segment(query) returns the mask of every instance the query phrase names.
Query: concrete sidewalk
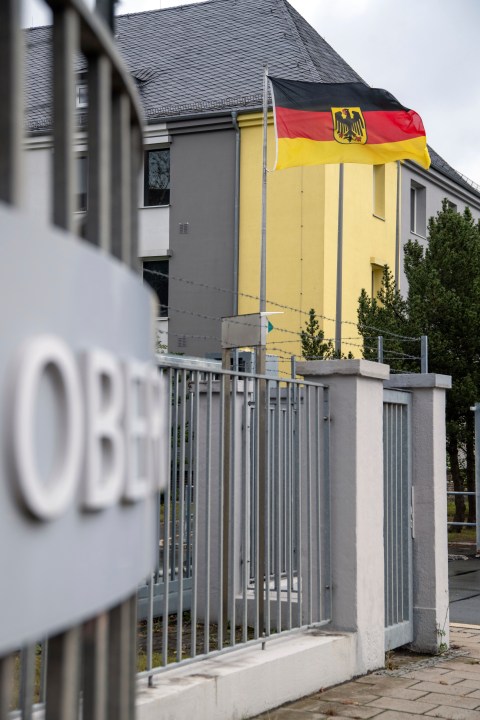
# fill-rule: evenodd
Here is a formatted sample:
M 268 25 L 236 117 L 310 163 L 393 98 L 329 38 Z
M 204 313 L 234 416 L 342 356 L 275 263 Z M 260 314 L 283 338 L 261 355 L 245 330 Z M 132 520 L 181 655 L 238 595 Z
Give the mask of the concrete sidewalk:
M 414 655 L 400 651 L 391 653 L 387 658 L 387 669 L 375 672 L 351 682 L 326 690 L 258 716 L 257 720 L 310 720 L 329 717 L 367 720 L 372 717 L 381 720 L 403 720 L 407 718 L 436 717 L 451 720 L 480 720 L 480 626 L 451 625 L 451 648 L 447 655 L 433 657 Z
M 449 558 L 449 580 L 450 602 L 450 622 L 470 624 L 480 624 L 480 558 L 476 557 L 474 548 L 459 548 L 456 554 L 450 553 Z

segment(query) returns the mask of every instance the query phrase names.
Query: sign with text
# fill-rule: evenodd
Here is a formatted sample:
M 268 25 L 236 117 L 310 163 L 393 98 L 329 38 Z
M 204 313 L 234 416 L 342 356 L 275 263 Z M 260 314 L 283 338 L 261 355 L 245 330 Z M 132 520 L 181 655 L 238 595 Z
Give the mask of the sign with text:
M 0 309 L 0 574 L 2 593 L 0 621 L 0 654 L 93 616 L 127 597 L 148 574 L 154 564 L 158 498 L 168 479 L 169 449 L 167 421 L 169 397 L 168 379 L 153 361 L 155 309 L 152 294 L 130 269 L 88 244 L 52 228 L 38 226 L 32 219 L 0 206 L 2 237 L 0 248 L 0 285 L 3 294 Z

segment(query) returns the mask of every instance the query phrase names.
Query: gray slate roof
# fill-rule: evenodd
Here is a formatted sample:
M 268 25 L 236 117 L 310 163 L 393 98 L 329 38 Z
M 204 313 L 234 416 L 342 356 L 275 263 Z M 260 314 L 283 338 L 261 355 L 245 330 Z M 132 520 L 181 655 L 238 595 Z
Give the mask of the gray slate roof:
M 261 104 L 263 65 L 268 62 L 270 74 L 314 81 L 337 82 L 361 79 L 285 0 L 210 0 L 201 3 L 118 17 L 116 26 L 117 40 L 121 52 L 133 74 L 139 69 L 147 68 L 153 71 L 152 78 L 139 86 L 147 118 L 152 119 L 197 112 L 257 106 Z
M 270 74 L 309 81 L 339 82 L 362 80 L 359 76 L 285 0 L 210 0 L 200 3 L 120 16 L 116 20 L 116 38 L 121 54 L 137 82 L 147 119 L 151 121 L 167 117 L 226 109 L 258 107 L 262 100 L 263 65 L 268 62 Z M 27 30 L 28 64 L 27 84 L 28 112 L 27 117 L 29 130 L 40 129 L 49 125 L 49 61 L 50 29 L 44 27 Z M 79 58 L 78 69 L 82 68 L 83 62 Z
M 120 52 L 137 83 L 147 121 L 152 122 L 193 114 L 259 108 L 262 101 L 263 66 L 267 62 L 270 75 L 293 79 L 321 82 L 340 82 L 363 81 L 360 77 L 286 0 L 208 0 L 199 3 L 116 17 L 115 33 Z M 27 54 L 26 95 L 27 101 L 27 126 L 30 131 L 47 130 L 50 125 L 50 57 L 51 27 L 42 27 L 26 30 Z M 467 182 L 430 148 L 433 166 L 459 184 L 478 194 Z M 78 57 L 77 71 L 85 70 L 85 59 Z

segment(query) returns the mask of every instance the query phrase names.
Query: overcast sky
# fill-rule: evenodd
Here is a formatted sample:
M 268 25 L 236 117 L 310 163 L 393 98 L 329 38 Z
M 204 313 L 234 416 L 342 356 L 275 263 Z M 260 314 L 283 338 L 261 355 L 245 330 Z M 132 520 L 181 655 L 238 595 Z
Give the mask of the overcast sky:
M 441 156 L 456 169 L 480 185 L 480 131 L 478 125 L 480 114 L 480 74 L 476 57 L 480 27 L 480 0 L 332 0 L 290 0 L 290 2 L 350 65 L 372 86 L 388 89 L 403 104 L 417 111 L 423 119 L 429 142 Z M 135 12 L 192 3 L 198 0 L 121 0 L 118 4 L 118 13 Z M 25 0 L 24 21 L 26 25 L 44 24 L 49 18 L 39 10 L 38 0 Z

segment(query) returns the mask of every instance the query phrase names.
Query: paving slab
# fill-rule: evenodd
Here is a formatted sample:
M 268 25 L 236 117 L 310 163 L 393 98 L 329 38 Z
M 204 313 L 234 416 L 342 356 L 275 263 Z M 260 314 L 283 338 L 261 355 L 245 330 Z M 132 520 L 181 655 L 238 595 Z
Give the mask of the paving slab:
M 480 713 L 474 710 L 470 710 L 441 705 L 436 708 L 432 711 L 425 714 L 430 717 L 444 718 L 447 720 L 480 720 Z
M 480 661 L 476 656 L 480 656 L 480 626 L 457 626 L 453 624 L 450 630 L 451 643 L 454 649 L 447 656 L 421 656 L 396 650 L 388 655 L 388 668 L 326 690 L 258 716 L 256 720 L 315 720 L 322 718 L 369 720 L 402 720 L 437 717 L 447 720 L 480 720 Z
M 444 705 L 473 710 L 478 709 L 480 705 L 480 699 L 471 696 L 471 695 L 463 697 L 459 696 L 435 693 L 430 693 L 424 696 L 425 701 L 440 705 Z

